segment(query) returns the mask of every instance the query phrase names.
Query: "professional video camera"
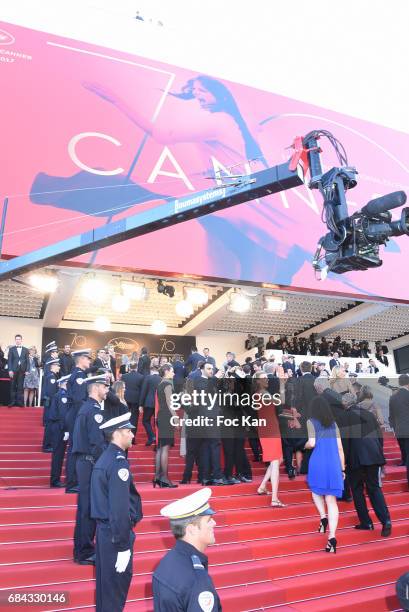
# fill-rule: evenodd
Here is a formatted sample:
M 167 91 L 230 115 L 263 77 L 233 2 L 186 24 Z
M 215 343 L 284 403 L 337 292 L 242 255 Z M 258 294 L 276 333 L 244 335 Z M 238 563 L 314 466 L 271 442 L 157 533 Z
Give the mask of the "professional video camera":
M 381 376 L 380 378 L 379 376 L 378 382 L 380 385 L 386 387 L 394 392 L 399 390 L 399 388 L 398 386 L 394 386 L 389 384 L 389 378 L 388 378 L 385 376 Z
M 381 349 L 384 355 L 388 354 L 388 349 L 387 345 L 381 343 L 383 342 L 379 340 L 380 341 L 375 341 L 375 352 L 378 353 Z
M 320 238 L 313 262 L 314 270 L 321 272 L 321 278 L 325 278 L 328 272 L 341 273 L 357 270 L 365 270 L 383 265 L 379 254 L 380 246 L 385 245 L 390 238 L 409 234 L 409 208 L 403 209 L 399 220 L 392 221 L 390 210 L 403 206 L 406 201 L 406 195 L 402 190 L 371 200 L 359 211 L 349 217 L 345 194 L 347 190 L 357 186 L 357 170 L 349 165 L 344 147 L 331 133 L 324 130 L 318 130 L 309 133 L 303 140 L 309 156 L 311 175 L 310 187 L 318 189 L 324 198 L 323 219 L 329 231 L 326 235 Z M 322 175 L 317 140 L 321 137 L 327 137 L 336 151 L 341 167 L 335 167 Z
M 246 350 L 250 350 L 254 348 L 258 348 L 259 350 L 263 350 L 264 346 L 264 338 L 262 337 L 253 336 L 252 334 L 248 334 L 248 336 L 246 340 L 245 341 L 245 348 Z
M 329 271 L 340 273 L 356 270 L 364 270 L 382 265 L 382 261 L 379 255 L 380 246 L 386 244 L 390 237 L 400 236 L 404 234 L 409 235 L 409 208 L 403 208 L 400 220 L 392 221 L 389 210 L 402 206 L 406 201 L 406 195 L 402 190 L 372 200 L 360 211 L 345 219 L 332 228 L 329 220 L 333 214 L 333 210 L 328 211 L 339 204 L 334 200 L 325 200 L 324 205 L 327 214 L 326 219 L 330 232 L 320 239 L 319 245 L 325 250 L 325 260 Z

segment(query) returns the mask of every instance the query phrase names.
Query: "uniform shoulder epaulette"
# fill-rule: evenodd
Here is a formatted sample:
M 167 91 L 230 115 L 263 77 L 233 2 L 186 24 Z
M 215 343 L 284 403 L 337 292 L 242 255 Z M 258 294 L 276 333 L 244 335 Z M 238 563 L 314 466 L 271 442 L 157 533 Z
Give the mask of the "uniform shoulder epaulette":
M 194 569 L 202 569 L 204 570 L 205 568 L 202 563 L 200 559 L 197 555 L 192 555 L 191 558 L 192 564 Z

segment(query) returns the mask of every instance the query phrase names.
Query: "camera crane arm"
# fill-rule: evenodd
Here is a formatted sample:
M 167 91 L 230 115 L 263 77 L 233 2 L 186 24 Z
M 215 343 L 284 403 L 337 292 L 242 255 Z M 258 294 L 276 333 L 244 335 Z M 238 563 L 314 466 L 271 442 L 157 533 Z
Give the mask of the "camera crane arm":
M 0 282 L 40 268 L 136 237 L 143 235 L 246 202 L 302 185 L 309 169 L 311 177 L 309 184 L 310 189 L 319 189 L 324 199 L 323 219 L 329 231 L 319 242 L 313 265 L 316 270 L 323 270 L 321 262 L 325 259 L 327 269 L 338 273 L 381 265 L 378 255 L 379 245 L 385 243 L 391 235 L 396 236 L 409 233 L 409 208 L 403 210 L 401 220 L 392 222 L 389 209 L 402 205 L 407 199 L 403 191 L 390 194 L 369 203 L 361 211 L 349 217 L 345 194 L 346 190 L 356 185 L 356 169 L 348 165 L 346 154 L 342 145 L 329 131 L 317 130 L 294 140 L 292 158 L 287 162 L 249 175 L 234 178 L 234 182 L 184 196 L 148 210 L 71 237 L 0 263 Z M 337 154 L 341 166 L 322 174 L 320 155 L 321 151 L 317 140 L 322 137 L 328 138 Z M 320 254 L 323 248 L 325 252 L 324 258 Z
M 43 267 L 136 237 L 140 236 L 227 208 L 285 190 L 302 185 L 307 167 L 305 163 L 300 161 L 293 163 L 290 170 L 290 161 L 235 180 L 233 184 L 221 185 L 180 197 L 154 208 L 105 225 L 60 241 L 0 263 L 0 281 L 9 279 Z

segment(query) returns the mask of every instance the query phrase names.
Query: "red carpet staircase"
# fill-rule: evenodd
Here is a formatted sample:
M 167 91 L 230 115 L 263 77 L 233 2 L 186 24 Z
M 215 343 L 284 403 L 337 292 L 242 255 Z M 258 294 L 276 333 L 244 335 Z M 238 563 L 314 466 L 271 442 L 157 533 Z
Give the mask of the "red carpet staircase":
M 388 461 L 384 488 L 393 521 L 393 535 L 387 539 L 381 538 L 379 524 L 375 521 L 375 532 L 358 532 L 352 528 L 357 520 L 352 504 L 341 503 L 337 555 L 323 553 L 327 537 L 317 533 L 318 518 L 303 476 L 291 481 L 284 474 L 280 486 L 280 497 L 289 507 L 281 509 L 269 507 L 269 497 L 256 495 L 256 490 L 264 469 L 262 464 L 253 464 L 254 483 L 214 488 L 212 505 L 217 511 L 217 544 L 209 549 L 210 572 L 220 595 L 225 612 L 266 610 L 289 611 L 359 611 L 363 608 L 378 612 L 399 610 L 394 588 L 397 577 L 409 569 L 408 543 L 409 525 L 409 493 L 403 467 L 397 467 L 399 453 L 395 440 L 387 439 L 384 446 Z M 88 610 L 94 607 L 94 568 L 72 563 L 72 539 L 76 498 L 61 491 L 48 489 L 50 456 L 40 452 L 42 432 L 40 409 L 0 408 L 0 610 Z M 168 523 L 158 513 L 166 502 L 198 489 L 196 485 L 185 485 L 173 490 L 153 489 L 150 483 L 152 477 L 153 451 L 144 447 L 144 439 L 130 451 L 132 471 L 143 500 L 144 519 L 136 528 L 134 575 L 125 612 L 152 612 L 151 572 L 166 550 L 172 546 L 174 541 L 168 530 Z M 51 592 L 68 593 L 68 600 L 65 604 L 19 605 L 8 606 L 7 599 L 12 592 Z M 173 449 L 171 478 L 179 481 L 183 468 L 183 460 Z

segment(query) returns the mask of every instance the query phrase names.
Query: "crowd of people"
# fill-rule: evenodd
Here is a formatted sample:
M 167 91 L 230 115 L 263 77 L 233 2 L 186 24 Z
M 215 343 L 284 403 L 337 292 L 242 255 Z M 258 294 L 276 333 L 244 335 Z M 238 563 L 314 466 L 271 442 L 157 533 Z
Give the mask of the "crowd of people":
M 78 494 L 73 561 L 82 565 L 95 564 L 95 532 L 100 533 L 100 555 L 116 559 L 115 570 L 122 577 L 114 576 L 111 565 L 101 561 L 97 572 L 101 585 L 108 576 L 122 581 L 122 599 L 129 586 L 131 547 L 120 549 L 104 530 L 110 511 L 124 517 L 124 508 L 108 506 L 104 496 L 111 485 L 120 492 L 126 482 L 127 514 L 125 532 L 142 517 L 140 499 L 131 481 L 127 451 L 144 429 L 146 446 L 155 450 L 154 486 L 173 488 L 178 486 L 170 477 L 170 450 L 180 436 L 180 454 L 185 457 L 185 467 L 180 483 L 191 483 L 195 465 L 198 485 L 227 486 L 253 481 L 252 466 L 245 448 L 248 442 L 255 462 L 264 463 L 266 470 L 256 492 L 260 495 L 271 495 L 272 508 L 285 507 L 279 496 L 281 462 L 289 479 L 305 474 L 319 518 L 318 532 L 328 535 L 325 551 L 335 553 L 337 547 L 338 501 L 354 502 L 358 518 L 356 530 L 374 530 L 364 493 L 366 489 L 375 514 L 382 525 L 381 536 L 388 537 L 392 529 L 390 514 L 381 488 L 381 475 L 384 468 L 383 437 L 385 428 L 392 427 L 398 440 L 409 483 L 409 375 L 402 374 L 390 398 L 389 424 L 375 401 L 371 387 L 361 375 L 353 376 L 339 359 L 339 351 L 333 351 L 328 367 L 306 357 L 296 368 L 294 356 L 284 353 L 279 364 L 271 353 L 239 364 L 233 352 L 227 352 L 225 361 L 218 366 L 208 347 L 199 352 L 194 346 L 186 360 L 181 356 L 165 357 L 151 356 L 146 348 L 123 359 L 118 369 L 113 346 L 99 348 L 93 360 L 90 349 L 72 351 L 67 344 L 61 352 L 53 340 L 46 346 L 42 361 L 44 372 L 41 388 L 44 430 L 43 451 L 52 453 L 50 486 Z M 40 363 L 34 351 L 24 347 L 21 335 L 17 334 L 8 352 L 8 369 L 11 380 L 11 405 L 30 405 L 29 386 L 24 381 L 38 371 Z M 113 465 L 119 467 L 111 483 L 109 475 Z M 66 476 L 63 484 L 62 471 L 66 453 Z
M 336 352 L 339 357 L 347 357 L 368 359 L 373 355 L 367 340 L 360 341 L 352 340 L 350 342 L 343 340 L 338 336 L 333 339 L 328 339 L 323 336 L 318 339 L 315 334 L 311 334 L 308 338 L 304 337 L 289 337 L 285 335 L 281 335 L 277 338 L 270 336 L 265 346 L 266 350 L 281 350 L 284 354 L 315 356 L 331 356 Z M 387 346 L 378 341 L 375 344 L 375 358 L 384 365 L 388 367 L 388 360 L 387 355 L 388 351 Z

